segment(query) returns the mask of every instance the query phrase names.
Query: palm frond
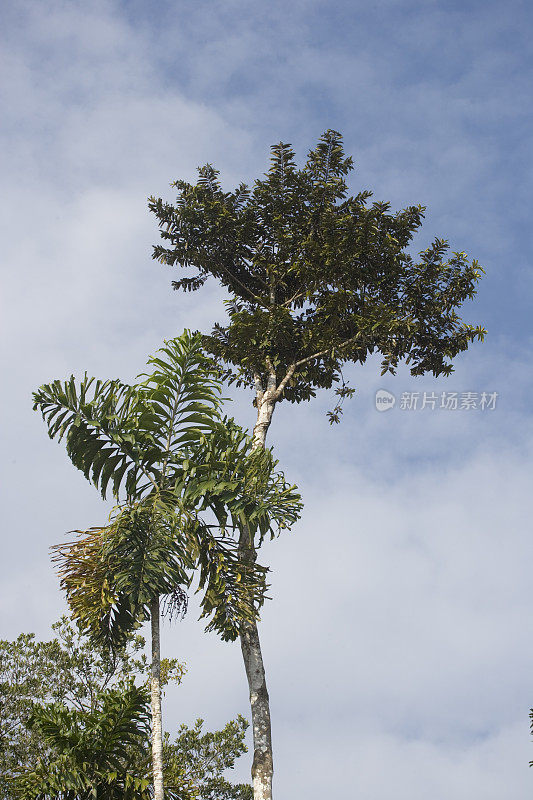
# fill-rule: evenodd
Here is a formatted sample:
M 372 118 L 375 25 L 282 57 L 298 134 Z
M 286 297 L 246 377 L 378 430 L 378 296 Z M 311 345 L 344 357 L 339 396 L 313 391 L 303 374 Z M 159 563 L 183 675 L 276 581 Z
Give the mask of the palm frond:
M 104 498 L 110 479 L 113 484 L 113 492 L 117 497 L 121 486 L 125 484 L 127 492 L 133 490 L 142 481 L 150 481 L 149 474 L 161 455 L 148 434 L 139 429 L 137 422 L 142 405 L 142 400 L 138 388 L 126 385 L 117 380 L 101 381 L 86 375 L 78 384 L 73 376 L 65 383 L 58 380 L 41 387 L 33 396 L 35 410 L 39 409 L 47 425 L 50 438 L 61 440 L 66 436 L 66 450 L 73 464 L 83 472 L 84 476 L 98 487 Z
M 186 330 L 180 337 L 166 342 L 157 355 L 148 359 L 148 365 L 153 367 L 153 372 L 139 376 L 146 379 L 141 385 L 145 397 L 144 410 L 138 421 L 138 428 L 153 438 L 164 457 L 168 458 L 171 452 L 197 440 L 201 434 L 209 433 L 218 419 L 221 402 L 220 393 L 219 368 L 202 351 L 202 336 Z
M 210 537 L 203 531 L 198 561 L 199 569 L 199 591 L 203 590 L 201 618 L 210 618 L 205 630 L 217 632 L 224 641 L 236 640 L 243 624 L 257 619 L 259 611 L 265 600 L 268 587 L 266 581 L 267 569 L 256 562 L 244 563 L 238 549 L 238 543 L 229 537 Z
M 217 416 L 221 401 L 217 366 L 202 352 L 200 335 L 185 331 L 183 335 L 167 342 L 147 363 L 154 368 L 142 383 L 130 386 L 117 380 L 102 381 L 86 376 L 78 383 L 73 376 L 67 381 L 56 381 L 42 386 L 33 396 L 35 410 L 40 409 L 51 439 L 66 437 L 67 452 L 74 465 L 99 488 L 104 498 L 111 481 L 114 498 L 118 498 L 122 486 L 128 496 L 137 498 L 158 486 L 172 450 L 192 443 L 210 430 Z
M 145 501 L 119 509 L 108 526 L 78 532 L 78 539 L 52 547 L 53 561 L 57 564 L 61 587 L 65 592 L 73 614 L 81 626 L 98 645 L 115 650 L 139 624 L 149 618 L 149 605 L 153 596 L 171 594 L 177 586 L 188 585 L 194 561 L 190 548 L 184 540 L 186 528 L 179 513 L 152 497 Z
M 196 445 L 186 452 L 186 457 L 172 463 L 168 478 L 181 487 L 183 504 L 187 506 L 213 509 L 219 523 L 224 529 L 229 526 L 240 530 L 244 524 L 252 531 L 259 534 L 259 545 L 267 533 L 273 536 L 282 529 L 289 527 L 299 519 L 303 505 L 296 487 L 287 483 L 282 472 L 277 470 L 277 463 L 271 449 L 253 448 L 251 437 L 230 418 L 225 418 L 212 429 L 210 436 L 203 436 Z

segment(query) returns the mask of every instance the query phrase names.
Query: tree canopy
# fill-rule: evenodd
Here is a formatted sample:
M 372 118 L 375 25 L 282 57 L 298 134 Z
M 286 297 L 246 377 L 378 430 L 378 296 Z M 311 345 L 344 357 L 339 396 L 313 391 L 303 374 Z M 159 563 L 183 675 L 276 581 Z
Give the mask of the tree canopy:
M 412 242 L 422 223 L 425 208 L 417 204 L 392 213 L 389 202 L 370 202 L 371 192 L 364 190 L 350 196 L 346 180 L 353 167 L 352 159 L 345 156 L 341 134 L 328 129 L 300 169 L 290 144 L 273 145 L 270 170 L 250 187 L 242 183 L 233 192 L 222 189 L 218 171 L 211 165 L 200 168 L 196 185 L 179 179 L 173 184 L 178 191 L 175 204 L 151 197 L 148 206 L 157 217 L 163 242 L 154 247 L 153 257 L 165 264 L 193 271 L 173 282 L 175 289 L 194 292 L 211 276 L 229 291 L 227 324 L 217 324 L 204 341 L 208 350 L 226 364 L 228 379 L 260 389 L 276 388 L 276 400 L 302 401 L 313 397 L 317 388 L 328 388 L 339 379 L 344 362 L 363 363 L 373 352 L 382 354 L 382 372 L 393 372 L 404 358 L 414 375 L 451 373 L 451 360 L 485 332 L 482 327 L 463 322 L 456 310 L 467 299 L 473 297 L 483 270 L 463 252 L 449 252 L 447 241 L 438 238 L 416 257 L 411 251 Z
M 16 776 L 13 782 L 14 794 L 22 800 L 92 800 L 97 797 L 103 800 L 150 800 L 149 759 L 147 762 L 145 746 L 150 730 L 146 689 L 132 684 L 123 689 L 110 689 L 100 694 L 98 707 L 90 710 L 71 709 L 61 703 L 35 707 L 28 721 L 29 727 L 40 735 L 47 749 L 47 754 Z M 139 773 L 138 764 L 140 758 L 148 763 Z

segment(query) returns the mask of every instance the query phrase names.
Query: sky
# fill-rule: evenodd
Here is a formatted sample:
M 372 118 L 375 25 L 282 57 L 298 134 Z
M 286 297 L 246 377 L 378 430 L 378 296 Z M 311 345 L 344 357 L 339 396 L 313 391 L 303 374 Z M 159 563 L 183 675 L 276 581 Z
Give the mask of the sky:
M 31 393 L 42 383 L 74 373 L 133 380 L 162 342 L 188 327 L 206 331 L 223 316 L 223 294 L 214 283 L 189 296 L 171 292 L 172 270 L 150 259 L 158 228 L 146 206 L 149 194 L 173 200 L 172 180 L 194 179 L 197 165 L 214 163 L 226 188 L 256 178 L 268 168 L 269 146 L 280 140 L 294 144 L 300 164 L 326 128 L 339 130 L 357 167 L 349 180 L 353 193 L 367 187 L 397 208 L 417 202 L 427 206 L 425 225 L 413 246 L 421 251 L 437 235 L 479 260 L 486 272 L 476 298 L 462 309 L 466 321 L 487 327 L 487 339 L 458 358 L 453 376 L 413 378 L 403 366 L 395 377 L 379 375 L 379 359 L 346 371 L 356 396 L 345 404 L 342 425 L 330 427 L 326 414 L 335 402 L 325 391 L 309 404 L 279 406 L 269 436 L 287 477 L 299 485 L 306 506 L 301 522 L 265 547 L 260 559 L 270 565 L 271 596 L 260 625 L 272 708 L 276 797 L 418 800 L 524 800 L 531 796 L 529 709 L 533 705 L 531 623 L 531 459 L 533 450 L 530 306 L 533 292 L 530 260 L 532 6 L 518 0 L 456 3 L 412 0 L 255 2 L 120 2 L 116 0 L 6 0 L 0 11 L 2 295 L 2 453 L 3 531 L 0 567 L 0 638 L 13 638 L 25 630 L 44 638 L 65 608 L 48 550 L 69 531 L 105 522 L 108 510 L 31 409 Z M 188 675 L 164 700 L 167 730 L 201 716 L 213 728 L 248 710 L 247 689 L 238 646 L 204 633 L 193 599 L 186 619 L 163 628 L 163 651 L 188 663 Z M 245 427 L 254 424 L 250 393 L 233 391 L 230 411 Z M 375 399 L 378 389 L 394 394 L 394 407 L 378 412 Z M 457 393 L 458 408 L 440 408 L 442 393 Z M 245 755 L 235 772 L 244 780 L 251 766 Z M 478 407 L 467 409 L 467 391 Z M 492 401 L 480 408 L 483 391 Z

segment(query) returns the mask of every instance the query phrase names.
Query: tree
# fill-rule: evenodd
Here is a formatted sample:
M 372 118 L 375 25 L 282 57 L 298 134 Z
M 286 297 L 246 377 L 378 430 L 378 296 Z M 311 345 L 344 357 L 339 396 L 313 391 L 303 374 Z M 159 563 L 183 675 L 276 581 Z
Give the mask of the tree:
M 52 626 L 56 636 L 52 641 L 36 641 L 34 634 L 22 634 L 13 641 L 0 641 L 0 799 L 11 797 L 8 789 L 10 777 L 19 769 L 27 769 L 47 754 L 48 750 L 37 729 L 30 727 L 29 722 L 36 705 L 58 704 L 75 710 L 91 712 L 97 710 L 100 694 L 108 689 L 125 689 L 136 674 L 145 673 L 146 659 L 140 652 L 145 643 L 141 636 L 132 636 L 126 647 L 116 651 L 112 660 L 107 653 L 94 650 L 65 617 Z M 179 670 L 178 663 L 174 661 L 166 665 L 170 670 Z
M 244 737 L 249 723 L 240 715 L 236 719 L 231 721 L 220 731 L 203 733 L 203 720 L 198 719 L 192 728 L 182 725 L 173 744 L 168 737 L 164 744 L 165 766 L 168 782 L 178 784 L 186 778 L 197 793 L 197 800 L 252 800 L 252 790 L 249 784 L 232 784 L 223 777 L 224 770 L 233 768 L 237 757 L 246 752 Z
M 273 145 L 270 170 L 250 188 L 242 183 L 235 191 L 225 192 L 212 165 L 200 168 L 197 184 L 176 180 L 178 195 L 175 204 L 151 197 L 148 205 L 157 218 L 163 243 L 154 247 L 153 257 L 166 265 L 191 268 L 193 272 L 172 282 L 175 289 L 197 291 L 212 276 L 229 292 L 227 325 L 215 324 L 212 334 L 204 337 L 205 348 L 223 364 L 228 381 L 254 389 L 257 418 L 253 433 L 255 447 L 263 448 L 276 405 L 283 400 L 296 403 L 313 398 L 317 390 L 341 382 L 336 392 L 340 399 L 329 420 L 338 423 L 343 398 L 354 393 L 341 376 L 345 363 L 363 364 L 372 353 L 382 354 L 382 374 L 395 371 L 400 361 L 406 360 L 413 374 L 450 375 L 453 358 L 486 333 L 482 327 L 464 323 L 456 313 L 460 305 L 473 295 L 483 270 L 463 252 L 448 253 L 448 242 L 438 238 L 415 259 L 408 249 L 424 218 L 423 206 L 411 206 L 392 214 L 388 202 L 369 202 L 372 193 L 366 190 L 349 197 L 346 177 L 353 168 L 352 159 L 345 156 L 340 134 L 329 129 L 309 155 L 303 168 L 298 170 L 290 144 Z M 268 695 L 256 622 L 250 621 L 241 631 L 241 644 L 250 691 L 254 737 L 254 800 L 270 799 L 273 768 Z M 256 550 L 244 527 L 240 539 L 241 552 L 252 564 Z
M 149 713 L 146 689 L 132 684 L 124 690 L 112 689 L 101 693 L 99 707 L 93 710 L 70 709 L 61 703 L 41 707 L 36 706 L 29 720 L 29 726 L 40 734 L 49 752 L 27 771 L 19 775 L 13 782 L 16 796 L 28 800 L 47 800 L 51 798 L 70 800 L 90 800 L 95 797 L 105 800 L 151 800 L 150 781 L 144 768 L 142 778 L 136 768 L 139 756 L 146 758 L 144 745 L 149 733 Z
M 14 800 L 14 775 L 19 775 L 19 785 L 25 799 L 44 785 L 55 772 L 56 780 L 62 773 L 50 766 L 63 763 L 63 780 L 72 780 L 76 773 L 78 782 L 87 781 L 88 770 L 79 770 L 79 758 L 85 741 L 85 761 L 92 772 L 93 783 L 98 779 L 97 766 L 101 762 L 103 746 L 102 736 L 111 725 L 114 711 L 118 706 L 134 723 L 136 715 L 148 714 L 147 681 L 149 666 L 143 651 L 144 639 L 135 634 L 111 661 L 108 653 L 94 647 L 67 618 L 63 617 L 53 628 L 57 637 L 50 641 L 36 641 L 34 634 L 22 634 L 13 641 L 0 641 L 0 797 L 4 800 Z M 165 782 L 179 790 L 180 800 L 213 800 L 220 797 L 230 800 L 249 800 L 252 787 L 228 782 L 222 775 L 246 749 L 244 737 L 248 723 L 240 716 L 219 731 L 203 733 L 201 719 L 192 728 L 182 725 L 173 741 L 167 732 L 164 739 Z M 149 733 L 143 725 L 142 748 L 133 741 L 133 747 L 121 737 L 116 751 L 129 763 L 131 777 L 146 781 L 149 775 Z M 162 659 L 162 686 L 173 680 L 181 682 L 186 668 L 175 659 Z M 143 691 L 144 711 L 131 700 L 130 688 L 135 680 Z M 90 738 L 83 734 L 88 728 L 93 732 Z
M 243 513 L 261 535 L 296 518 L 300 508 L 299 498 L 276 472 L 271 454 L 250 453 L 246 437 L 231 420 L 219 420 L 219 385 L 213 363 L 202 353 L 200 336 L 187 333 L 168 343 L 149 362 L 153 369 L 144 382 L 130 386 L 117 381 L 73 380 L 46 385 L 34 394 L 34 407 L 41 410 L 51 438 L 66 436 L 67 451 L 74 465 L 96 484 L 104 497 L 109 483 L 117 500 L 124 485 L 126 497 L 113 513 L 109 525 L 81 532 L 76 541 L 55 548 L 62 584 L 76 619 L 102 645 L 118 647 L 139 623 L 151 619 L 152 649 L 151 687 L 154 799 L 163 800 L 163 750 L 160 671 L 160 597 L 165 596 L 178 605 L 195 567 L 200 566 L 200 588 L 204 588 L 203 613 L 212 616 L 211 626 L 227 638 L 236 638 L 242 619 L 255 617 L 265 594 L 265 570 L 257 564 L 242 564 L 234 540 L 228 533 L 228 515 L 237 529 Z M 221 535 L 216 537 L 201 515 L 208 506 L 217 514 Z

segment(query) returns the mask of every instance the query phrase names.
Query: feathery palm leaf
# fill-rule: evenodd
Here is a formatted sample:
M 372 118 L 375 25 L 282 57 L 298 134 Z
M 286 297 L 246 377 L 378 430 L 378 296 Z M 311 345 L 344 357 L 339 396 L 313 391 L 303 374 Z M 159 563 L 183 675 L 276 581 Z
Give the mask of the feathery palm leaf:
M 43 386 L 34 394 L 34 409 L 39 409 L 47 425 L 50 438 L 66 439 L 67 452 L 74 465 L 99 488 L 104 498 L 111 480 L 116 499 L 122 486 L 129 497 L 139 497 L 158 485 L 165 471 L 170 454 L 178 447 L 189 445 L 211 429 L 218 415 L 220 393 L 216 367 L 202 352 L 200 335 L 185 331 L 182 336 L 167 342 L 147 364 L 155 367 L 151 373 L 142 375 L 144 382 L 131 386 L 116 380 L 101 381 L 85 376 L 78 386 L 73 376 L 66 382 L 57 381 Z
M 66 593 L 70 607 L 85 631 L 89 631 L 94 641 L 111 649 L 119 647 L 131 631 L 150 616 L 149 603 L 155 594 L 162 595 L 171 593 L 177 586 L 188 585 L 194 560 L 189 541 L 185 541 L 185 525 L 173 508 L 169 510 L 152 498 L 150 502 L 139 503 L 119 509 L 113 516 L 108 526 L 81 532 L 74 541 L 53 547 L 53 560 L 58 564 L 61 587 Z
M 198 517 L 184 513 L 178 515 L 175 503 L 168 507 L 162 502 L 157 503 L 154 511 L 152 498 L 149 509 L 146 502 L 122 508 L 106 527 L 80 531 L 74 541 L 52 547 L 61 582 L 74 616 L 97 644 L 112 650 L 120 647 L 131 632 L 150 616 L 149 602 L 154 595 L 171 595 L 177 586 L 190 586 L 194 567 L 199 567 L 198 590 L 204 592 L 201 604 L 203 617 L 212 616 L 209 630 L 216 630 L 224 639 L 234 639 L 238 634 L 239 620 L 250 619 L 263 602 L 266 589 L 266 569 L 258 564 L 244 566 L 240 561 L 235 540 L 224 534 L 218 536 Z

